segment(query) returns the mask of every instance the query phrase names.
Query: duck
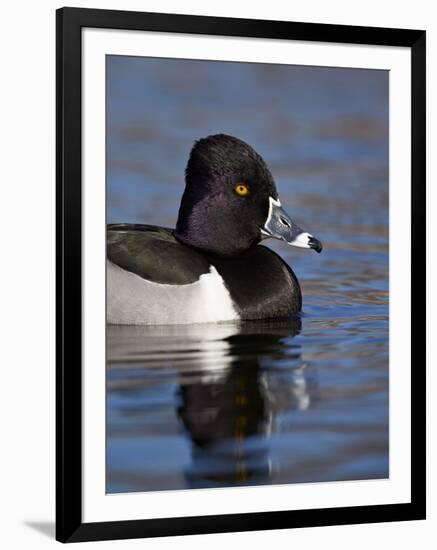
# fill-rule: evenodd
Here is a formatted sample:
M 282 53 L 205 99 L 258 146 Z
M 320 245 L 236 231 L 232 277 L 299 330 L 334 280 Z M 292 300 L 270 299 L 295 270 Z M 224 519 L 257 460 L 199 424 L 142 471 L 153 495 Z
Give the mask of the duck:
M 185 172 L 185 186 L 182 196 L 175 228 L 144 224 L 116 223 L 107 225 L 107 323 L 115 325 L 167 325 L 229 322 L 268 319 L 283 319 L 300 313 L 302 306 L 302 294 L 298 279 L 289 265 L 274 251 L 263 243 L 269 238 L 279 239 L 292 246 L 322 252 L 322 242 L 299 227 L 282 207 L 273 177 L 263 158 L 247 143 L 236 137 L 224 134 L 213 134 L 195 141 L 190 152 Z

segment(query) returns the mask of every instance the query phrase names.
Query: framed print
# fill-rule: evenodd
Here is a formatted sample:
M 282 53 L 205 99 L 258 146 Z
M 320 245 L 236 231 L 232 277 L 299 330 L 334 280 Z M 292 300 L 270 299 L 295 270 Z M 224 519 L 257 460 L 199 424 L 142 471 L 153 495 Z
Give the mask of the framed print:
M 425 31 L 69 8 L 57 11 L 57 540 L 67 542 L 421 519 L 425 516 Z

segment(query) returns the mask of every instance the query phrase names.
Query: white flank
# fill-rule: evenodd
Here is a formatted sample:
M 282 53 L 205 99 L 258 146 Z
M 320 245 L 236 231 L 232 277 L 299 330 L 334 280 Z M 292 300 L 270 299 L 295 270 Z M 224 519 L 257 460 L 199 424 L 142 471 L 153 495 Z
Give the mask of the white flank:
M 137 275 L 123 269 L 107 260 L 107 322 L 111 324 L 144 325 L 207 323 L 226 321 L 233 321 L 239 319 L 229 293 L 216 269 L 212 265 L 209 273 L 203 274 L 195 283 L 184 285 L 175 285 L 161 284 L 148 281 Z

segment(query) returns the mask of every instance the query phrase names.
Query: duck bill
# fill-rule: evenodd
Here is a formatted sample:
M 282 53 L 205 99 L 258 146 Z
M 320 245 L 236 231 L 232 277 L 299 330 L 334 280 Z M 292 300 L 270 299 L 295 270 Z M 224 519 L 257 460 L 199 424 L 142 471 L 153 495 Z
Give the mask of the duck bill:
M 262 237 L 266 238 L 270 237 L 282 240 L 295 247 L 313 249 L 319 253 L 322 251 L 322 243 L 312 235 L 302 230 L 290 217 L 283 209 L 279 200 L 269 197 L 269 210 L 267 219 L 265 224 L 261 229 Z

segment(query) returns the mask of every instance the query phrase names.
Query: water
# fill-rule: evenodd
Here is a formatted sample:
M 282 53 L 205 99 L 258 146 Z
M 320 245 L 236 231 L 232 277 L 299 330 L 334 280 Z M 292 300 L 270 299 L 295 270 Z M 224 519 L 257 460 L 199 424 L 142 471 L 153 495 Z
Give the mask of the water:
M 294 249 L 276 241 L 267 241 L 292 267 L 302 284 L 303 315 L 288 321 L 170 327 L 107 327 L 107 492 L 119 492 L 384 478 L 388 476 L 388 74 L 382 71 L 192 62 L 179 62 L 137 58 L 108 57 L 107 76 L 108 156 L 108 222 L 135 222 L 174 226 L 183 185 L 183 171 L 192 141 L 209 133 L 226 132 L 247 140 L 265 157 L 275 178 L 283 205 L 301 227 L 323 240 L 324 253 Z

